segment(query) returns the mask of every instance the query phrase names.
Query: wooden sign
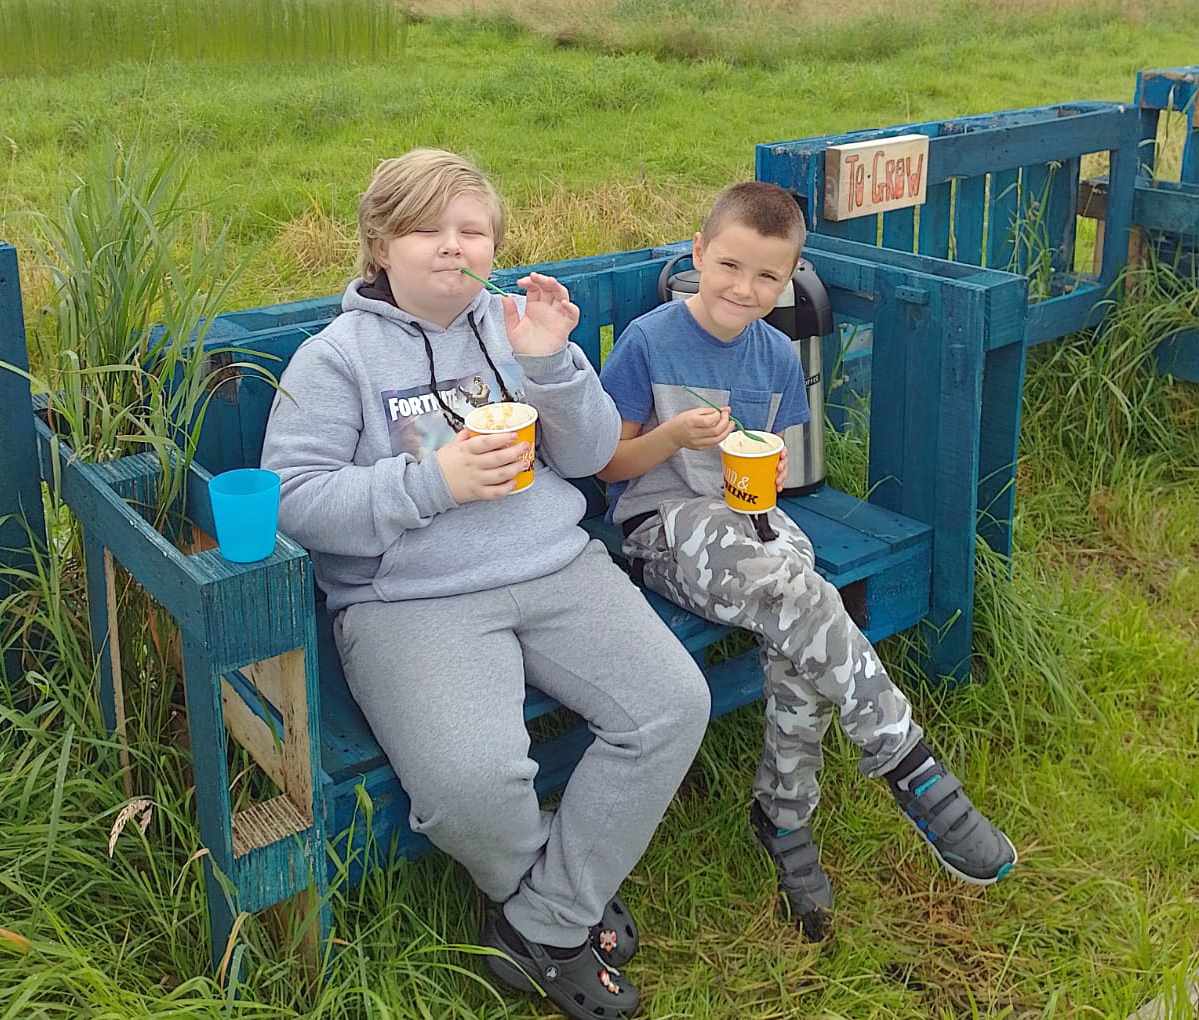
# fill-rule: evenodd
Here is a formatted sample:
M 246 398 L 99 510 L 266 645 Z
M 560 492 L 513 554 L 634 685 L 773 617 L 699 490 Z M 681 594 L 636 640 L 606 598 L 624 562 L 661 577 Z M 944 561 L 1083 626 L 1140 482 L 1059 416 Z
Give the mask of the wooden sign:
M 827 220 L 843 220 L 921 204 L 925 203 L 929 142 L 929 137 L 922 134 L 912 134 L 857 143 L 829 146 L 825 153 L 825 190 L 824 215 Z

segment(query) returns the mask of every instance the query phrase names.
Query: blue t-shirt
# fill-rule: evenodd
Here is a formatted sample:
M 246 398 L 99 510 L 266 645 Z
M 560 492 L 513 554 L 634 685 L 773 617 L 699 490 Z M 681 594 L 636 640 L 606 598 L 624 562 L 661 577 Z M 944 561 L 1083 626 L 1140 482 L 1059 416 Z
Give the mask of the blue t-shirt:
M 601 380 L 624 420 L 640 423 L 644 433 L 682 412 L 704 405 L 683 388 L 684 384 L 720 406 L 727 405 L 747 429 L 779 433 L 786 428 L 810 420 L 803 370 L 791 341 L 783 333 L 761 320 L 754 321 L 732 342 L 723 342 L 701 328 L 682 299 L 666 302 L 632 321 L 620 336 L 602 367 Z M 610 517 L 617 523 L 657 508 L 664 499 L 719 495 L 722 490 L 722 470 L 718 446 L 704 451 L 681 450 L 637 478 L 609 485 Z

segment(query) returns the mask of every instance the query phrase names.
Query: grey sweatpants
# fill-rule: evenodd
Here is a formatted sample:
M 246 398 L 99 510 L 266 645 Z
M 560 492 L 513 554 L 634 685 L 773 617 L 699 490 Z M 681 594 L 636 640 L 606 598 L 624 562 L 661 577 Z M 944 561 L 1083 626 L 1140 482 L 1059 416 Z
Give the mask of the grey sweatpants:
M 523 936 L 551 946 L 578 946 L 645 850 L 700 744 L 709 716 L 709 691 L 698 666 L 598 542 L 592 541 L 573 562 L 550 576 L 485 591 L 449 597 L 351 605 L 335 618 L 334 631 L 349 686 L 411 800 L 411 827 L 465 865 L 482 891 L 501 903 L 508 919 Z M 523 718 L 526 679 L 587 720 L 595 738 L 573 773 L 554 812 L 541 811 L 533 785 L 538 766 L 529 757 L 530 740 Z
M 769 520 L 779 537 L 764 544 L 757 535 L 748 516 L 731 511 L 721 499 L 697 498 L 662 502 L 658 515 L 642 523 L 624 541 L 625 554 L 644 560 L 644 585 L 707 619 L 747 629 L 758 637 L 763 666 L 766 703 L 763 750 L 753 790 L 767 816 L 782 829 L 795 829 L 807 822 L 819 801 L 818 773 L 823 764 L 822 741 L 835 709 L 845 733 L 862 751 L 861 769 L 869 776 L 879 776 L 895 766 L 924 735 L 913 719 L 908 700 L 889 678 L 874 650 L 845 611 L 839 592 L 816 572 L 812 544 L 799 527 L 779 509 L 771 510 Z

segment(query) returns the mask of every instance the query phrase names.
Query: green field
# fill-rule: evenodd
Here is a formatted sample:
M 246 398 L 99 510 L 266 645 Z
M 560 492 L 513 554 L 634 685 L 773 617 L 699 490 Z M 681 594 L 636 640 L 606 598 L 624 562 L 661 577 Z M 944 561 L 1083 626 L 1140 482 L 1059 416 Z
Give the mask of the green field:
M 515 17 L 488 0 L 384 6 L 373 0 L 226 0 L 190 9 L 172 0 L 0 0 L 0 236 L 19 244 L 29 331 L 52 353 L 50 274 L 33 257 L 34 211 L 57 217 L 73 189 L 102 175 L 112 146 L 184 162 L 189 225 L 203 241 L 228 228 L 227 264 L 240 267 L 229 308 L 339 292 L 352 272 L 356 199 L 379 160 L 420 144 L 462 150 L 494 174 L 512 217 L 503 265 L 628 249 L 689 236 L 716 191 L 752 174 L 754 143 L 1078 99 L 1131 100 L 1136 70 L 1199 60 L 1193 10 L 1168 0 L 1142 5 L 937 0 L 912 12 L 872 1 L 835 17 L 813 3 L 718 0 L 551 2 Z M 1106 332 L 1041 347 L 1029 357 L 1012 564 L 981 561 L 976 624 L 980 682 L 950 695 L 926 690 L 911 678 L 902 639 L 883 647 L 934 743 L 1018 846 L 1022 860 L 1010 879 L 984 892 L 944 877 L 838 733 L 828 741 L 825 792 L 815 827 L 837 892 L 835 940 L 807 946 L 774 914 L 773 871 L 743 821 L 761 730 L 756 705 L 717 721 L 648 854 L 624 886 L 645 938 L 632 968 L 649 1016 L 704 1020 L 1124 1018 L 1160 994 L 1183 996 L 1199 959 L 1199 393 L 1146 367 L 1158 323 L 1199 325 L 1199 288 L 1161 272 Z M 313 991 L 258 917 L 238 929 L 243 985 L 224 987 L 209 975 L 203 886 L 175 678 L 150 666 L 130 682 L 134 793 L 156 805 L 145 835 L 129 823 L 109 857 L 109 830 L 127 799 L 115 744 L 98 721 L 76 534 L 60 517 L 61 544 L 30 597 L 6 606 L 3 626 L 47 630 L 53 637 L 31 675 L 39 696 L 27 711 L 0 692 L 0 1019 L 530 1017 L 548 1015 L 537 1003 L 493 994 L 469 951 L 484 908 L 464 872 L 440 855 L 374 872 L 361 887 L 335 889 L 337 953 L 324 988 Z M 829 458 L 843 487 L 862 485 L 863 441 L 835 436 Z M 147 617 L 134 598 L 121 611 Z

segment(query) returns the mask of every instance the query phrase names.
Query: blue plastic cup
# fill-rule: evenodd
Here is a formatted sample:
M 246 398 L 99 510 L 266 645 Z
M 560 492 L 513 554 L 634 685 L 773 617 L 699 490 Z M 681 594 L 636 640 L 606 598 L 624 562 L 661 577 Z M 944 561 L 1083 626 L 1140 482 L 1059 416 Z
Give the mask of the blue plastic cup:
M 268 557 L 275 550 L 280 494 L 280 480 L 278 475 L 267 469 L 247 468 L 227 471 L 213 477 L 208 484 L 219 550 L 222 556 L 232 562 L 243 563 L 254 562 Z

